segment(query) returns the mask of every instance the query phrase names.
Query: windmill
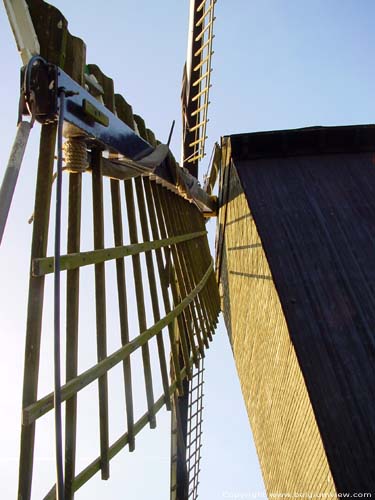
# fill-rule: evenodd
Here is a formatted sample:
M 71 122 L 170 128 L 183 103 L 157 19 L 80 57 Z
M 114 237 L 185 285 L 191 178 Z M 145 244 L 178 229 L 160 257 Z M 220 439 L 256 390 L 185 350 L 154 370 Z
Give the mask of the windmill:
M 210 173 L 202 189 L 196 180 L 197 164 L 204 155 L 211 67 L 203 68 L 212 54 L 213 3 L 191 2 L 190 41 L 182 94 L 184 139 L 181 167 L 124 99 L 113 93 L 113 82 L 94 64 L 83 70 L 84 44 L 69 34 L 64 16 L 50 7 L 40 15 L 44 2 L 33 0 L 28 3 L 39 43 L 43 36 L 43 24 L 50 18 L 58 29 L 42 60 L 37 58 L 23 75 L 25 101 L 20 110 L 33 112 L 33 93 L 42 88 L 53 91 L 56 66 L 61 67 L 67 95 L 68 144 L 66 155 L 71 183 L 69 249 L 59 262 L 76 293 L 66 302 L 71 312 L 67 328 L 72 342 L 67 343 L 68 360 L 74 360 L 76 351 L 78 270 L 83 280 L 87 266 L 95 266 L 95 312 L 98 354 L 107 357 L 79 375 L 75 363 L 67 363 L 68 382 L 61 387 L 61 395 L 72 418 L 67 418 L 65 466 L 65 483 L 58 488 L 70 496 L 97 472 L 107 479 L 110 459 L 125 446 L 134 447 L 136 437 L 147 424 L 154 428 L 157 412 L 164 404 L 172 409 L 171 497 L 196 498 L 198 485 L 203 357 L 213 335 L 219 308 L 223 311 L 269 496 L 322 497 L 351 496 L 369 497 L 375 489 L 373 375 L 374 287 L 375 269 L 373 235 L 375 212 L 373 197 L 375 181 L 373 166 L 375 135 L 374 126 L 318 127 L 225 136 L 214 151 Z M 46 214 L 52 179 L 53 142 L 51 125 L 44 124 L 34 225 L 31 286 L 30 312 L 38 317 L 29 323 L 26 363 L 31 361 L 40 332 L 40 284 L 54 269 L 53 257 L 46 254 L 47 222 Z M 106 374 L 112 363 L 122 364 L 128 411 L 135 395 L 130 384 L 131 357 L 141 350 L 146 412 L 137 420 L 130 411 L 124 412 L 128 430 L 112 444 L 107 443 Z M 139 321 L 137 337 L 127 337 L 128 310 L 120 305 L 121 347 L 106 356 L 106 334 L 103 260 L 115 260 L 118 290 L 124 300 L 123 257 L 134 276 L 134 305 Z M 75 466 L 75 399 L 81 385 L 99 379 L 101 455 L 77 474 Z M 26 398 L 35 395 L 35 362 L 25 379 L 20 488 L 28 496 L 30 488 L 34 421 L 53 408 L 53 393 L 32 402 Z M 88 200 L 76 196 L 91 171 L 94 220 L 94 250 L 81 251 L 77 217 L 79 204 Z M 120 218 L 129 233 L 129 245 L 114 230 L 115 246 L 103 248 L 102 186 L 110 177 L 112 219 L 119 220 L 119 206 L 126 206 L 127 218 Z M 217 214 L 218 226 L 214 277 L 205 234 L 204 218 Z M 102 130 L 117 123 L 127 136 L 127 151 L 114 141 L 105 155 L 99 149 L 106 143 Z M 162 328 L 168 328 L 172 358 L 170 380 L 163 348 Z M 40 119 L 56 121 L 57 112 L 39 102 Z M 157 401 L 152 397 L 156 371 L 162 395 Z M 145 330 L 147 302 L 155 322 Z M 86 103 L 76 101 L 83 85 L 87 86 Z M 117 194 L 118 180 L 125 181 L 124 193 Z M 73 110 L 79 107 L 82 122 L 79 127 Z M 211 195 L 218 180 L 218 201 Z M 165 315 L 160 314 L 159 296 L 163 299 Z M 57 497 L 53 487 L 45 497 Z M 154 352 L 151 337 L 157 341 Z M 156 358 L 158 370 L 151 364 Z
M 33 226 L 24 380 L 19 481 L 19 498 L 31 498 L 35 431 L 38 419 L 54 409 L 57 481 L 44 498 L 69 498 L 98 471 L 104 480 L 110 476 L 110 461 L 125 445 L 133 452 L 137 434 L 147 425 L 156 427 L 156 414 L 164 405 L 173 413 L 173 436 L 183 437 L 173 442 L 171 498 L 197 498 L 199 468 L 203 356 L 213 336 L 219 310 L 217 287 L 206 235 L 204 218 L 215 214 L 215 199 L 204 191 L 189 170 L 180 168 L 166 144 L 162 144 L 121 95 L 115 94 L 113 81 L 95 65 L 85 65 L 85 43 L 69 33 L 65 16 L 43 0 L 4 2 L 23 62 L 18 132 L 1 191 L 2 220 L 0 229 L 3 234 L 28 135 L 35 121 L 42 123 Z M 202 66 L 190 68 L 187 104 L 196 124 L 207 121 L 208 100 L 202 101 L 195 91 L 208 98 L 208 88 L 203 92 L 205 68 L 210 67 L 214 2 L 192 2 L 194 46 Z M 76 467 L 77 417 L 79 410 L 79 392 L 92 383 L 98 384 L 100 456 L 79 472 Z M 55 368 L 54 391 L 39 397 L 38 385 L 45 285 L 54 276 L 54 364 Z M 83 349 L 79 323 L 84 290 L 80 284 L 88 267 L 94 274 L 94 298 L 97 362 L 81 372 L 78 367 L 79 349 Z M 117 365 L 122 365 L 126 430 L 114 443 L 109 441 L 108 371 Z M 105 272 L 112 263 L 115 270 L 115 287 L 119 319 L 117 331 L 120 347 L 109 353 L 108 281 Z M 134 408 L 132 353 L 141 353 L 146 413 L 138 417 Z M 49 225 L 52 190 L 56 187 L 55 253 L 48 255 Z M 93 222 L 92 248 L 83 251 L 89 204 L 82 194 L 89 189 Z M 61 317 L 66 324 L 65 384 L 61 382 Z M 136 298 L 135 304 L 138 320 L 138 335 L 132 333 L 129 318 L 129 302 L 132 295 Z M 67 252 L 61 252 L 61 213 L 67 218 Z M 112 244 L 108 245 L 105 235 L 108 211 L 112 220 Z M 185 122 L 185 133 L 194 128 L 195 137 L 205 137 L 205 130 Z M 62 189 L 64 176 L 69 178 L 65 216 Z M 58 152 L 57 172 L 53 175 L 55 140 Z M 67 288 L 66 300 L 61 298 L 61 282 Z M 203 155 L 204 141 L 199 141 L 199 158 Z M 155 386 L 161 387 L 161 397 L 155 398 Z M 124 268 L 129 259 L 133 277 Z M 162 333 L 170 338 L 167 350 Z M 170 375 L 167 359 L 168 350 L 170 355 Z M 130 243 L 125 244 L 125 229 Z M 61 417 L 65 404 L 65 420 Z M 153 324 L 148 321 L 151 311 Z

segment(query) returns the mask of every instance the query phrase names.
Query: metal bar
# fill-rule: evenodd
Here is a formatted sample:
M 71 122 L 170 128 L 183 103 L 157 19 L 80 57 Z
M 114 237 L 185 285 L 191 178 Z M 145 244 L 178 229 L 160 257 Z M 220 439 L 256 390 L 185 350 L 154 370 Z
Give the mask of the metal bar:
M 160 281 L 165 312 L 168 314 L 171 310 L 170 302 L 168 292 L 168 277 L 163 265 L 162 251 L 159 247 L 155 251 Z M 150 183 L 151 181 L 147 178 L 143 179 L 150 223 L 153 239 L 159 239 L 159 233 L 155 211 L 154 202 L 156 202 L 153 198 Z M 174 372 L 177 382 L 177 387 L 180 394 L 183 392 L 180 374 L 180 370 L 174 329 L 173 328 L 173 323 L 169 323 L 168 329 Z
M 78 331 L 79 309 L 79 286 L 80 282 L 79 269 L 75 269 L 67 272 L 66 335 L 66 380 L 68 381 L 77 376 L 78 362 Z M 73 396 L 66 404 L 65 439 L 65 500 L 73 500 L 74 496 L 72 486 L 75 475 L 76 453 L 77 413 L 77 397 Z M 79 173 L 69 174 L 69 203 L 67 252 L 79 252 L 80 248 L 81 216 L 81 206 L 82 174 Z
M 101 170 L 101 151 L 97 149 L 93 149 L 91 158 L 92 168 L 92 184 L 93 208 L 94 230 L 94 245 L 95 249 L 103 249 L 104 245 L 104 226 L 103 203 L 103 190 Z M 105 271 L 104 262 L 95 264 L 95 283 L 96 317 L 97 349 L 98 363 L 107 357 L 106 334 L 106 308 L 105 285 Z M 108 383 L 107 374 L 105 373 L 98 379 L 99 399 L 100 435 L 101 467 L 101 475 L 103 480 L 109 479 L 109 461 L 108 450 L 109 440 L 108 417 Z
M 154 321 L 155 323 L 160 320 L 160 312 L 158 300 L 158 294 L 155 275 L 154 264 L 151 252 L 146 252 L 145 254 L 147 271 Z M 156 337 L 161 375 L 165 398 L 167 411 L 171 409 L 171 403 L 169 397 L 169 382 L 167 365 L 166 360 L 164 344 L 162 334 L 161 330 Z M 134 182 L 137 196 L 138 207 L 141 225 L 142 234 L 144 243 L 150 241 L 150 237 L 148 225 L 145 200 L 143 188 L 143 184 L 141 178 L 136 178 Z
M 137 304 L 139 329 L 141 333 L 147 329 L 146 317 L 143 288 L 142 275 L 139 253 L 132 256 L 134 279 Z M 148 344 L 146 342 L 142 347 L 142 354 L 145 383 L 146 394 L 149 413 L 149 421 L 151 429 L 156 427 L 156 420 L 152 409 L 154 402 L 150 357 Z M 128 217 L 129 233 L 131 243 L 138 243 L 137 225 L 135 213 L 135 207 L 132 180 L 124 181 L 126 201 Z
M 129 328 L 128 321 L 127 296 L 125 274 L 125 260 L 121 257 L 116 260 L 116 269 L 118 296 L 120 322 L 121 340 L 122 346 L 129 344 Z M 129 450 L 134 452 L 135 446 L 134 423 L 133 395 L 132 394 L 132 384 L 131 361 L 129 356 L 123 360 L 123 369 L 126 409 L 129 444 Z M 123 247 L 123 232 L 121 206 L 120 185 L 119 181 L 111 179 L 111 189 L 112 211 L 114 236 L 114 240 L 116 247 Z
M 15 189 L 24 154 L 27 144 L 32 125 L 30 122 L 23 121 L 18 124 L 16 136 L 12 148 L 10 156 L 0 190 L 0 245 L 1 243 L 4 231 Z
M 51 192 L 56 134 L 56 125 L 44 125 L 41 131 L 34 212 L 33 234 L 32 238 L 31 259 L 45 256 L 47 248 Z M 26 335 L 25 356 L 22 408 L 26 408 L 37 400 L 39 365 L 40 343 L 42 323 L 44 288 L 45 278 L 41 277 L 36 278 L 30 275 L 29 288 Z M 19 472 L 18 499 L 29 500 L 31 495 L 35 431 L 35 424 L 30 422 L 31 425 L 23 425 L 21 432 L 21 442 Z
M 189 305 L 194 298 L 205 286 L 213 270 L 212 264 L 207 270 L 200 282 L 193 292 L 186 297 L 167 315 L 154 325 L 143 332 L 136 338 L 116 351 L 105 359 L 62 386 L 61 391 L 61 400 L 66 401 L 82 389 L 100 377 L 123 360 L 138 348 L 142 346 L 171 322 L 182 313 L 185 308 Z M 29 425 L 53 408 L 53 392 L 24 408 L 22 422 L 24 426 Z
M 190 239 L 198 238 L 207 234 L 206 230 L 159 240 L 121 246 L 121 245 L 110 248 L 77 253 L 71 253 L 61 256 L 61 270 L 70 270 L 89 265 L 102 263 L 106 261 L 117 259 L 128 256 L 133 256 L 145 252 L 173 244 L 177 244 Z M 40 276 L 53 273 L 54 267 L 54 257 L 37 258 L 32 261 L 32 270 L 33 276 Z

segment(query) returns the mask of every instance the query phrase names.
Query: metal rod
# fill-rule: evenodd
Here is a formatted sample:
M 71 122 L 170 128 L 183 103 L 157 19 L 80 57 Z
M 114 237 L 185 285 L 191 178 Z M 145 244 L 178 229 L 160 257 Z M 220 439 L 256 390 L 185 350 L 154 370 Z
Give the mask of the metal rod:
M 24 154 L 32 125 L 30 122 L 21 121 L 18 125 L 16 136 L 12 148 L 10 156 L 0 190 L 0 245 L 2 240 L 9 212 L 15 189 Z
M 55 449 L 57 496 L 58 500 L 64 500 L 64 484 L 63 461 L 62 436 L 61 390 L 61 356 L 60 307 L 61 297 L 60 274 L 61 226 L 62 194 L 62 156 L 65 92 L 61 89 L 59 93 L 60 109 L 57 136 L 57 153 L 58 157 L 57 162 L 56 195 L 55 214 L 55 225 L 54 258 L 55 265 L 54 272 L 54 406 L 55 428 Z
M 34 212 L 33 234 L 32 238 L 31 259 L 45 256 L 47 248 L 50 209 L 52 180 L 56 134 L 56 124 L 42 126 L 40 142 Z M 40 347 L 43 307 L 44 288 L 45 278 L 30 276 L 27 318 L 24 373 L 22 407 L 24 409 L 35 402 L 37 398 Z M 31 495 L 31 485 L 32 477 L 35 431 L 35 424 L 30 422 L 31 425 L 23 425 L 21 432 L 21 444 L 20 455 L 18 497 L 24 500 L 29 500 Z M 51 402 L 53 408 L 53 398 L 51 394 Z

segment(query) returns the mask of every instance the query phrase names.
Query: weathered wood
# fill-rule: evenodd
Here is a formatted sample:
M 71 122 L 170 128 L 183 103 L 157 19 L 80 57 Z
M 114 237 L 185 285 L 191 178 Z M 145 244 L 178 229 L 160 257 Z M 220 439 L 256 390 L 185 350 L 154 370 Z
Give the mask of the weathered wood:
M 188 294 L 189 283 L 184 260 L 182 254 L 178 252 L 176 246 L 172 246 L 172 253 L 177 281 L 176 283 L 183 297 L 187 296 Z M 189 309 L 186 310 L 184 316 L 186 329 L 189 341 L 189 347 L 191 350 L 195 364 L 198 368 L 199 359 L 194 339 L 194 334 L 192 325 L 196 319 L 191 305 Z M 163 211 L 166 227 L 169 234 L 175 234 L 176 228 L 174 224 L 174 220 L 176 215 L 175 213 L 173 218 L 170 213 L 170 207 L 168 202 L 170 202 L 169 193 L 165 191 L 161 192 L 160 186 L 158 186 L 159 194 Z
M 47 248 L 51 193 L 53 167 L 56 136 L 56 125 L 42 126 L 39 151 L 38 170 L 35 199 L 31 259 L 45 256 Z M 26 408 L 37 400 L 40 345 L 42 321 L 45 277 L 36 278 L 30 275 L 27 318 L 24 374 L 23 387 L 22 408 Z M 23 425 L 21 432 L 21 446 L 20 455 L 18 497 L 25 500 L 29 500 L 31 495 L 35 429 L 35 423 L 29 423 L 32 425 Z
M 135 130 L 135 125 L 132 107 L 125 99 L 124 97 L 119 94 L 115 94 L 115 106 L 116 112 L 119 118 L 125 123 L 133 130 Z
M 40 55 L 49 62 L 64 68 L 66 57 L 66 49 L 68 32 L 67 27 L 68 23 L 66 19 L 58 9 L 41 0 L 27 0 L 27 2 L 32 20 L 38 39 L 40 46 Z
M 156 282 L 153 259 L 150 251 L 145 253 L 147 272 L 150 292 L 154 321 L 155 323 L 160 320 L 160 312 L 158 300 L 158 292 Z M 156 337 L 161 375 L 163 388 L 166 400 L 167 411 L 171 409 L 171 404 L 169 398 L 169 380 L 163 339 L 161 331 Z M 147 218 L 146 208 L 143 189 L 141 177 L 134 180 L 136 190 L 139 214 L 140 218 L 142 234 L 144 242 L 150 241 L 150 237 Z
M 219 305 L 217 292 L 217 287 L 215 283 L 215 278 L 213 275 L 210 279 L 210 291 L 204 290 L 199 298 L 203 315 L 208 328 L 206 332 L 210 340 L 212 340 L 212 335 L 215 331 L 215 327 L 219 310 Z M 189 217 L 187 217 L 187 209 L 185 204 L 181 203 L 179 198 L 176 198 L 177 210 L 180 215 L 180 219 L 181 223 L 185 229 L 193 227 L 196 228 L 205 228 L 205 223 L 203 218 L 198 209 L 192 205 L 189 210 Z M 199 275 L 203 272 L 212 261 L 208 245 L 208 241 L 204 241 L 198 246 L 192 245 L 190 246 L 191 258 L 197 260 L 197 264 L 194 268 L 195 273 L 198 272 L 194 279 L 199 279 Z M 214 301 L 216 301 L 216 307 L 212 306 Z
M 181 260 L 183 265 L 183 272 L 189 291 L 193 289 L 199 280 L 198 273 L 202 274 L 200 265 L 203 257 L 199 246 L 196 252 L 187 245 L 180 245 L 177 249 L 181 256 Z M 178 197 L 170 193 L 167 194 L 172 213 L 175 213 L 171 221 L 175 226 L 177 234 L 182 233 L 186 230 L 184 223 L 184 219 L 191 218 L 191 213 L 194 207 L 178 204 Z M 202 296 L 198 295 L 193 305 L 197 309 L 192 311 L 192 315 L 194 322 L 196 336 L 198 343 L 201 356 L 204 357 L 204 346 L 203 341 L 206 340 L 206 346 L 208 346 L 206 331 L 206 325 L 203 316 L 203 308 L 201 302 Z
M 97 65 L 93 64 L 88 64 L 87 69 L 90 74 L 94 75 L 97 80 L 102 87 L 104 91 L 103 98 L 104 105 L 112 112 L 114 112 L 115 108 L 114 84 L 112 79 L 103 73 Z
M 139 254 L 137 254 L 132 256 L 135 289 L 136 295 L 138 316 L 138 320 L 140 332 L 146 331 L 147 327 L 143 287 L 142 274 Z M 156 427 L 156 420 L 152 409 L 154 402 L 150 357 L 148 344 L 146 342 L 142 347 L 142 354 L 146 393 L 149 415 L 150 428 Z M 128 215 L 129 233 L 131 243 L 138 243 L 138 236 L 132 180 L 124 181 L 126 202 Z
M 92 182 L 93 204 L 94 234 L 94 245 L 95 249 L 102 249 L 104 246 L 104 227 L 103 204 L 103 190 L 101 170 L 101 151 L 93 148 L 92 155 Z M 102 361 L 107 357 L 106 332 L 106 307 L 105 284 L 105 270 L 104 263 L 95 264 L 95 289 L 96 311 L 97 354 L 98 362 Z M 100 436 L 101 462 L 102 479 L 109 479 L 109 468 L 108 445 L 109 436 L 108 423 L 108 383 L 107 374 L 105 373 L 98 379 L 99 398 Z
M 117 282 L 121 336 L 121 340 L 123 347 L 129 343 L 129 329 L 128 320 L 127 297 L 125 274 L 125 263 L 123 258 L 117 258 L 116 263 Z M 125 393 L 129 446 L 129 450 L 133 451 L 135 447 L 134 422 L 134 415 L 132 389 L 132 377 L 130 356 L 123 360 L 123 369 Z M 123 232 L 121 206 L 120 187 L 119 181 L 111 180 L 111 191 L 112 207 L 113 225 L 115 246 L 123 246 Z
M 221 148 L 218 143 L 215 143 L 212 162 L 210 166 L 210 170 L 209 175 L 205 181 L 204 185 L 204 189 L 208 195 L 211 195 L 216 183 L 218 175 L 220 170 L 221 160 Z
M 73 396 L 85 387 L 100 377 L 123 360 L 138 348 L 146 344 L 154 336 L 176 319 L 191 302 L 195 297 L 205 287 L 208 280 L 213 271 L 212 264 L 207 270 L 202 279 L 193 292 L 179 303 L 173 310 L 154 325 L 143 332 L 137 337 L 126 345 L 116 351 L 105 359 L 67 383 L 61 389 L 61 400 L 65 401 Z M 29 425 L 53 408 L 53 393 L 51 393 L 23 409 L 23 425 Z M 190 371 L 188 366 L 187 371 Z
M 156 183 L 152 182 L 151 185 L 153 196 L 155 200 L 155 208 L 156 208 L 159 226 L 161 237 L 167 237 L 167 229 L 164 217 L 162 197 L 163 195 L 160 191 Z M 178 339 L 180 343 L 183 359 L 186 366 L 190 357 L 188 345 L 186 324 L 182 315 L 177 317 L 178 329 L 179 334 Z M 179 293 L 175 277 L 173 272 L 171 272 L 170 280 L 173 302 L 175 304 L 179 302 Z M 188 379 L 191 379 L 192 374 L 188 367 L 187 372 Z M 174 331 L 177 331 L 176 326 Z M 177 335 L 176 340 L 177 342 Z
M 199 272 L 197 262 L 201 261 L 202 257 L 200 249 L 194 256 L 189 245 L 185 245 L 176 249 L 182 256 L 181 260 L 183 267 L 183 272 L 187 286 L 187 291 L 194 289 L 195 285 L 199 280 L 198 276 Z M 202 316 L 201 307 L 201 295 L 200 293 L 192 304 L 192 315 L 195 333 L 198 343 L 199 350 L 201 357 L 205 356 L 204 348 L 205 330 L 205 325 Z M 181 217 L 180 208 L 177 203 L 177 196 L 169 194 L 172 210 L 175 215 L 172 221 L 176 228 L 176 232 L 184 232 L 184 228 L 181 221 Z M 188 217 L 190 216 L 191 207 L 185 207 L 190 209 L 183 213 Z M 208 341 L 205 342 L 208 346 Z
M 61 256 L 61 270 L 72 270 L 81 267 L 105 262 L 111 260 L 117 259 L 128 256 L 132 256 L 174 244 L 178 244 L 189 239 L 199 238 L 206 235 L 206 230 L 194 233 L 176 236 L 160 240 L 145 242 L 90 251 L 72 253 Z M 33 276 L 42 276 L 48 274 L 53 273 L 54 269 L 54 257 L 44 257 L 46 258 L 34 259 L 32 262 L 32 272 Z
M 79 269 L 75 269 L 67 272 L 66 338 L 66 380 L 68 381 L 77 376 L 78 370 L 78 330 L 79 308 L 79 286 L 80 280 Z M 74 496 L 72 485 L 75 474 L 76 452 L 77 410 L 77 397 L 75 396 L 66 402 L 65 439 L 65 496 L 66 500 L 72 500 Z M 74 173 L 69 175 L 69 203 L 68 226 L 68 237 L 67 248 L 68 252 L 78 252 L 80 248 L 81 216 L 81 204 L 82 174 L 78 173 Z
M 168 289 L 168 272 L 164 267 L 162 253 L 161 249 L 156 249 L 155 251 L 161 287 L 165 312 L 168 314 L 171 310 Z M 155 213 L 156 209 L 153 203 L 157 202 L 153 198 L 149 178 L 143 178 L 144 185 L 152 235 L 154 240 L 159 239 L 159 232 Z M 175 333 L 173 327 L 172 321 L 168 326 L 168 331 L 169 335 L 174 373 L 177 381 L 177 387 L 180 394 L 183 392 L 182 383 L 180 376 L 180 368 L 176 343 Z
M 91 478 L 95 473 L 99 471 L 100 464 L 99 459 L 96 459 L 78 475 L 74 483 L 75 490 L 77 490 Z M 125 432 L 109 449 L 110 458 L 115 457 L 128 443 L 128 436 Z M 135 434 L 137 434 L 148 424 L 148 411 L 135 423 Z M 154 404 L 153 411 L 155 414 L 165 405 L 165 398 L 163 394 Z M 170 397 L 176 392 L 176 382 L 173 382 L 170 386 L 169 392 Z M 186 376 L 186 367 L 183 367 L 180 373 L 180 376 L 183 380 Z M 190 369 L 193 362 L 191 358 L 189 361 L 189 367 Z M 45 497 L 49 499 L 54 497 Z
M 146 129 L 146 127 L 144 119 L 140 116 L 136 114 L 134 114 L 134 120 L 137 126 L 140 137 L 147 141 L 148 139 Z

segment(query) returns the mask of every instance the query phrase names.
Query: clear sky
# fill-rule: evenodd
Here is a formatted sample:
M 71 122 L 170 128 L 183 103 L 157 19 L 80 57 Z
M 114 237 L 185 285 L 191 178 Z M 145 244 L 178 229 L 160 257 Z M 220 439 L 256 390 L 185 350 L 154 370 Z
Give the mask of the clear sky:
M 340 125 L 373 123 L 375 115 L 373 56 L 375 52 L 375 2 L 367 0 L 217 0 L 210 117 L 207 152 L 209 157 L 212 144 L 225 134 L 320 125 Z M 115 90 L 128 100 L 161 140 L 166 140 L 172 120 L 177 122 L 172 147 L 177 158 L 180 154 L 180 97 L 182 68 L 185 60 L 189 0 L 107 0 L 104 4 L 87 0 L 51 2 L 62 10 L 69 21 L 70 32 L 84 39 L 87 45 L 87 61 L 95 63 L 115 81 Z M 31 228 L 27 221 L 32 213 L 39 129 L 33 130 L 0 253 L 0 332 L 3 348 L 0 354 L 0 393 L 2 403 L 0 417 L 0 497 L 6 499 L 16 497 L 27 289 Z M 200 478 L 200 498 L 210 500 L 233 497 L 251 498 L 264 490 L 224 325 L 220 323 L 216 336 L 206 358 L 206 376 L 202 470 Z M 137 440 L 136 451 L 130 455 L 126 449 L 111 464 L 111 478 L 107 483 L 95 479 L 76 494 L 78 499 L 167 499 L 169 494 L 169 415 L 163 410 L 159 416 L 157 430 L 144 430 Z M 2 177 L 14 136 L 17 111 L 20 61 L 3 5 L 0 9 L 0 88 L 2 100 L 0 119 L 0 173 Z M 81 395 L 80 409 L 84 415 L 79 422 L 79 469 L 97 456 L 97 413 L 94 388 Z M 41 498 L 53 480 L 53 447 L 51 430 L 53 423 L 52 415 L 42 418 L 37 434 L 35 498 Z M 44 360 L 41 369 L 41 396 L 51 389 L 52 363 Z M 121 402 L 113 403 L 111 437 L 115 438 L 121 427 Z M 48 360 L 52 339 L 47 317 L 42 357 Z M 80 365 L 85 368 L 96 357 L 93 336 Z M 89 330 L 90 319 L 88 311 L 82 313 L 84 325 Z M 47 311 L 50 304 L 51 287 L 47 288 Z M 214 222 L 209 222 L 211 241 L 214 233 Z M 120 372 L 113 374 L 113 384 L 120 380 Z M 207 161 L 201 168 L 201 174 L 207 169 Z

